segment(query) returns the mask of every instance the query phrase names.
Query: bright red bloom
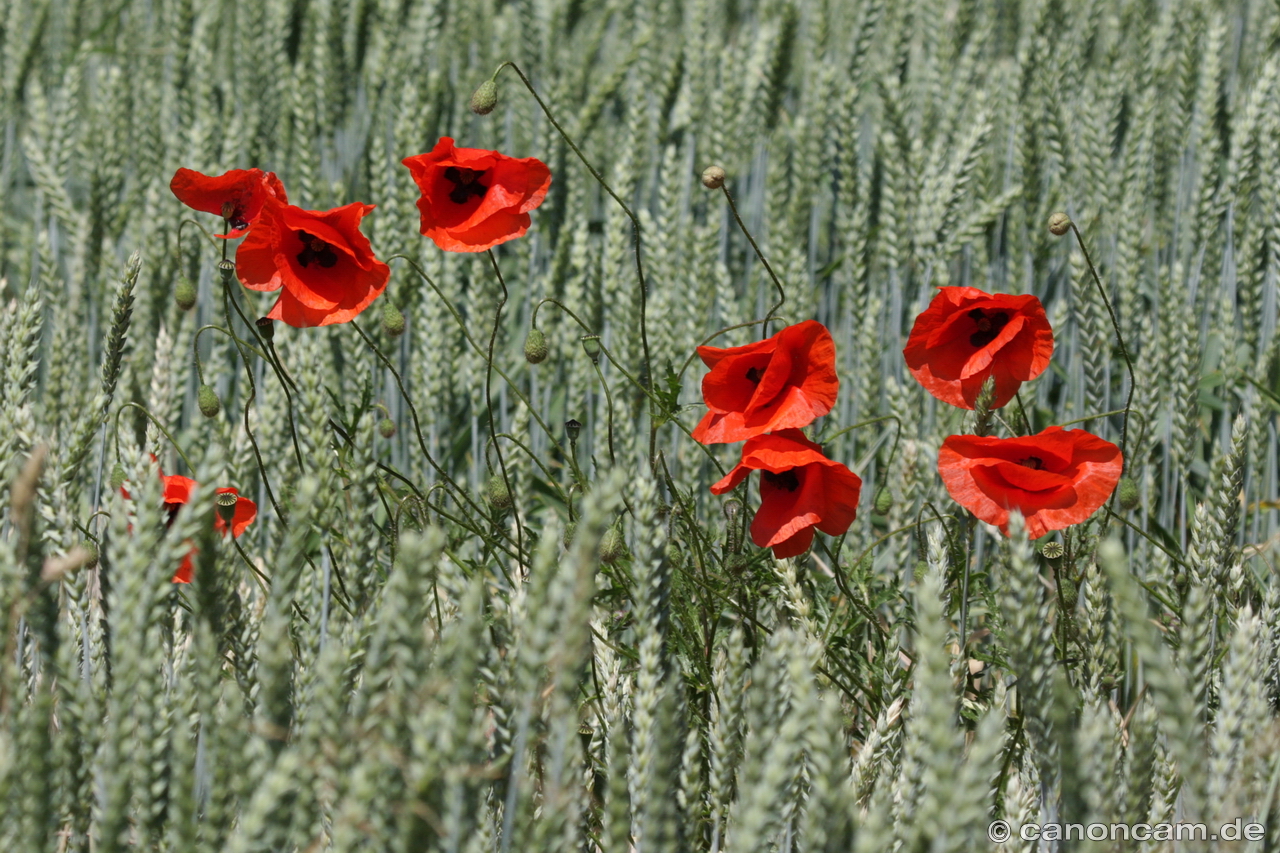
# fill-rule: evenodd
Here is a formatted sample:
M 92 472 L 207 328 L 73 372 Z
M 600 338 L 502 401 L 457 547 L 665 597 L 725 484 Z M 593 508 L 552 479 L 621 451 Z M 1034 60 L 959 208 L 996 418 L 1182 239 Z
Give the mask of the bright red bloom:
M 713 494 L 721 494 L 736 487 L 754 470 L 761 470 L 761 504 L 751 523 L 751 538 L 759 547 L 772 547 L 776 559 L 800 555 L 812 544 L 815 527 L 828 535 L 845 533 L 855 518 L 862 480 L 845 466 L 826 457 L 820 446 L 804 437 L 800 430 L 790 429 L 776 433 L 757 436 L 745 441 L 740 463 L 722 480 L 711 486 Z
M 835 344 L 827 328 L 813 319 L 783 329 L 764 341 L 733 348 L 698 347 L 698 355 L 711 370 L 702 381 L 703 398 L 709 410 L 691 434 L 694 439 L 704 444 L 723 443 L 745 440 L 769 431 L 803 427 L 831 411 L 840 385 L 835 366 Z
M 995 377 L 995 397 L 991 408 L 1005 406 L 1023 382 L 1038 377 L 1047 367 L 1054 348 L 1053 333 L 1040 301 L 1033 295 L 988 294 L 970 287 L 942 287 L 924 312 L 917 317 L 903 353 L 910 372 L 930 394 L 947 403 L 971 410 L 988 375 Z
M 421 192 L 417 205 L 420 211 L 421 233 L 434 241 L 441 250 L 459 252 L 480 252 L 525 234 L 531 222 L 529 212 L 541 204 L 551 184 L 550 168 L 535 158 L 513 158 L 491 150 L 455 147 L 453 138 L 443 136 L 430 152 L 405 158 L 402 162 L 410 171 Z
M 193 490 L 196 485 L 194 480 L 178 475 L 162 476 L 164 487 L 164 504 L 169 513 L 169 524 L 174 519 L 181 506 L 189 502 Z M 238 495 L 231 527 L 233 537 L 238 537 L 256 517 L 257 507 L 253 501 L 239 496 L 236 489 L 228 487 L 216 489 L 217 494 L 229 493 Z M 192 578 L 193 560 L 199 551 L 194 545 L 183 560 L 172 579 L 176 583 L 190 583 Z M 215 530 L 221 534 L 225 535 L 228 525 L 219 515 L 215 515 Z
M 237 251 L 236 264 L 237 275 L 246 288 L 262 291 L 281 291 L 280 297 L 266 316 L 300 328 L 349 322 L 383 293 L 390 276 L 390 268 L 375 257 L 368 239 L 359 231 L 361 219 L 375 207 L 357 202 L 326 211 L 311 211 L 270 199 L 263 204 L 259 220 Z
M 170 182 L 170 189 L 182 203 L 195 210 L 220 216 L 227 221 L 230 232 L 218 237 L 233 238 L 242 236 L 259 214 L 266 199 L 275 198 L 282 202 L 288 202 L 284 188 L 275 174 L 257 169 L 235 169 L 218 176 L 208 176 L 190 169 L 179 168 Z
M 1004 439 L 969 435 L 948 436 L 939 452 L 938 470 L 951 497 L 982 521 L 998 526 L 1008 536 L 1009 510 L 1019 510 L 1025 518 L 1028 537 L 1033 539 L 1084 521 L 1104 504 L 1117 486 L 1124 464 L 1118 447 L 1083 430 L 1066 430 L 1053 425 L 1037 435 Z

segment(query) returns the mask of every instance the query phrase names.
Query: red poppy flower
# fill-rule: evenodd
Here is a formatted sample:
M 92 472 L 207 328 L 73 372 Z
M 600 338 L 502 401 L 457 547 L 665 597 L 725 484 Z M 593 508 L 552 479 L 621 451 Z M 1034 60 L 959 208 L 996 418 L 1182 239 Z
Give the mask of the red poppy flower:
M 740 462 L 725 478 L 710 487 L 713 494 L 721 494 L 736 487 L 754 470 L 761 470 L 761 504 L 751 523 L 751 538 L 759 547 L 772 547 L 776 559 L 800 555 L 812 544 L 814 527 L 829 535 L 840 535 L 846 531 L 855 518 L 862 480 L 845 466 L 824 456 L 820 446 L 804 437 L 800 430 L 790 429 L 775 433 L 753 437 L 744 443 Z
M 1124 464 L 1118 447 L 1083 430 L 1066 430 L 1053 425 L 1037 435 L 1004 439 L 957 434 L 946 438 L 939 452 L 939 472 L 951 497 L 982 521 L 998 526 L 1007 536 L 1009 511 L 1016 508 L 1025 518 L 1028 537 L 1034 539 L 1085 520 L 1106 502 L 1118 483 Z
M 236 268 L 239 279 L 248 288 L 261 291 L 281 291 L 280 297 L 266 316 L 300 328 L 348 322 L 364 310 L 384 291 L 390 276 L 390 268 L 375 257 L 368 239 L 359 230 L 361 220 L 374 206 L 357 202 L 326 211 L 310 211 L 269 198 L 262 207 L 259 220 L 237 251 Z
M 196 483 L 192 479 L 178 475 L 162 476 L 164 487 L 163 499 L 171 524 L 181 506 L 188 503 Z M 257 507 L 253 501 L 239 496 L 236 489 L 228 487 L 216 489 L 217 494 L 229 493 L 238 495 L 231 527 L 232 537 L 238 537 L 256 517 Z M 192 579 L 193 561 L 199 550 L 194 545 L 183 560 L 172 579 L 173 583 L 190 583 Z M 228 525 L 219 515 L 215 515 L 215 530 L 221 534 L 225 535 Z
M 491 150 L 455 147 L 453 138 L 442 137 L 430 152 L 405 158 L 402 162 L 410 171 L 421 192 L 417 205 L 420 211 L 421 233 L 434 241 L 441 250 L 459 252 L 480 252 L 525 234 L 531 222 L 529 212 L 541 204 L 551 183 L 550 168 L 535 158 L 513 158 Z
M 228 239 L 242 236 L 259 214 L 266 199 L 275 198 L 282 202 L 288 202 L 283 186 L 275 174 L 257 169 L 235 169 L 218 176 L 208 176 L 190 169 L 179 168 L 170 182 L 170 189 L 182 203 L 195 210 L 215 214 L 227 221 L 230 233 L 217 235 Z
M 989 375 L 995 378 L 994 409 L 1007 404 L 1023 382 L 1037 377 L 1046 369 L 1054 348 L 1053 333 L 1040 301 L 1033 295 L 988 294 L 970 287 L 942 287 L 924 312 L 917 317 L 903 353 L 910 372 L 930 394 L 947 403 L 973 410 L 979 391 Z
M 839 387 L 835 366 L 835 346 L 830 332 L 817 321 L 808 320 L 783 329 L 764 341 L 733 348 L 698 347 L 698 355 L 711 370 L 702 381 L 703 398 L 709 410 L 691 434 L 694 439 L 705 444 L 724 443 L 745 440 L 769 431 L 807 426 L 816 418 L 829 412 L 834 405 Z

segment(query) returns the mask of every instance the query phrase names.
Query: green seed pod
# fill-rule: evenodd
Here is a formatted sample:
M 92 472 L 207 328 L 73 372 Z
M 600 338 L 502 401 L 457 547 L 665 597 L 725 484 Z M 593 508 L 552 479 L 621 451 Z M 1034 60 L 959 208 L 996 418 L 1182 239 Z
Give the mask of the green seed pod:
M 383 331 L 390 337 L 399 337 L 405 330 L 405 318 L 398 308 L 388 299 L 383 299 L 382 322 Z
M 272 341 L 274 337 L 274 320 L 265 316 L 255 320 L 255 325 L 262 338 L 266 341 Z
M 395 422 L 389 418 L 384 418 L 379 421 L 378 430 L 383 438 L 389 439 L 395 436 L 397 432 L 397 428 Z
M 126 473 L 121 463 L 117 462 L 112 468 L 109 481 L 110 486 L 113 491 L 119 490 L 126 481 Z
M 575 419 L 571 419 L 565 422 L 566 433 L 571 444 L 576 444 L 578 438 L 582 427 L 581 423 Z
M 1140 497 L 1138 487 L 1135 481 L 1131 477 L 1125 476 L 1120 479 L 1118 487 L 1118 497 L 1121 508 L 1126 511 L 1132 510 L 1138 506 L 1140 501 Z
M 1049 560 L 1056 560 L 1061 559 L 1065 552 L 1062 544 L 1057 541 L 1051 541 L 1044 544 L 1041 549 L 1042 556 Z
M 893 501 L 890 491 L 885 487 L 881 487 L 876 494 L 874 501 L 874 512 L 880 515 L 886 515 L 892 507 Z
M 217 268 L 225 281 L 229 281 L 231 276 L 235 269 L 235 262 L 228 259 L 218 261 Z
M 238 495 L 230 492 L 218 494 L 216 498 L 216 508 L 219 516 L 227 525 L 231 525 L 235 515 L 236 507 L 238 500 Z
M 220 401 L 214 389 L 209 384 L 202 384 L 198 390 L 197 399 L 199 408 L 203 416 L 207 418 L 214 418 L 220 413 Z
M 526 361 L 532 364 L 540 364 L 548 358 L 549 350 L 544 333 L 536 328 L 530 328 L 524 346 L 524 354 Z
M 188 311 L 197 303 L 197 288 L 185 275 L 180 277 L 174 292 L 174 300 L 181 311 Z
M 582 345 L 585 352 L 594 363 L 598 364 L 601 349 L 599 335 L 586 335 L 581 338 Z
M 514 502 L 501 473 L 495 473 L 489 478 L 486 489 L 486 499 L 494 508 L 502 510 L 510 508 Z
M 491 79 L 481 84 L 474 92 L 470 102 L 470 108 L 476 115 L 487 115 L 496 107 L 498 96 L 496 82 Z
M 599 554 L 602 561 L 611 564 L 616 562 L 626 554 L 626 546 L 620 521 L 609 528 L 605 533 L 600 542 Z

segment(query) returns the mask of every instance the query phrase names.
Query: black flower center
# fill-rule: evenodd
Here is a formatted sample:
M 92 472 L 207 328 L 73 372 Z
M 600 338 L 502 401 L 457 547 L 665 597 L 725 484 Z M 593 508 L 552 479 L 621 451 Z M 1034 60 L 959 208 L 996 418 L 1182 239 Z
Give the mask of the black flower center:
M 780 473 L 775 473 L 767 471 L 762 471 L 762 478 L 773 487 L 793 492 L 799 487 L 800 483 L 794 469 L 790 469 Z
M 970 344 L 975 347 L 983 347 L 996 338 L 1010 319 L 1008 312 L 1001 311 L 989 314 L 984 309 L 974 309 L 968 312 L 968 316 L 974 321 L 977 331 L 970 336 Z
M 487 187 L 478 180 L 484 175 L 484 171 L 457 167 L 447 167 L 444 172 L 444 178 L 454 184 L 454 188 L 449 194 L 450 200 L 457 204 L 465 204 L 472 196 L 484 197 Z
M 1033 456 L 1018 460 L 1018 464 L 1035 470 L 1044 470 L 1044 462 L 1038 457 Z
M 758 385 L 762 378 L 763 372 L 757 367 L 751 367 L 745 374 L 747 380 Z
M 303 250 L 296 256 L 300 265 L 305 268 L 313 261 L 317 262 L 322 268 L 331 268 L 337 263 L 338 259 L 336 254 L 328 243 L 304 231 L 299 231 L 295 233 L 303 245 Z

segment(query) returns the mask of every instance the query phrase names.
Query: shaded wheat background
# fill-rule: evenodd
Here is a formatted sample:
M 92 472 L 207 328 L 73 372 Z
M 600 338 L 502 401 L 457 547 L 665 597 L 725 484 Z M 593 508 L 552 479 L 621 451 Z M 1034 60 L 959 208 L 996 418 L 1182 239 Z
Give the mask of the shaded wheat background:
M 0 316 L 0 465 L 9 484 L 36 445 L 50 446 L 35 502 L 19 499 L 0 540 L 0 837 L 6 850 L 245 850 L 985 850 L 986 823 L 1259 819 L 1275 844 L 1280 587 L 1273 578 L 1278 394 L 1276 275 L 1280 262 L 1280 6 L 1210 2 L 546 2 L 4 0 L 0 20 L 0 234 L 6 305 Z M 251 423 L 289 526 L 274 515 L 241 419 L 249 389 L 234 348 L 216 332 L 200 336 L 205 376 L 223 398 L 220 418 L 198 416 L 192 339 L 201 324 L 223 322 L 215 250 L 201 241 L 167 186 L 175 169 L 271 168 L 302 207 L 378 203 L 366 226 L 380 255 L 408 253 L 442 286 L 439 299 L 399 260 L 388 293 L 408 318 L 408 334 L 388 347 L 420 408 L 427 446 L 478 500 L 486 480 L 485 359 L 462 334 L 486 340 L 499 292 L 486 258 L 443 254 L 417 233 L 416 190 L 399 159 L 430 149 L 439 136 L 551 164 L 554 184 L 528 235 L 497 253 L 511 293 L 494 363 L 497 423 L 541 463 L 503 440 L 521 518 L 534 538 L 528 582 L 493 543 L 511 520 L 489 520 L 480 537 L 417 503 L 380 462 L 422 487 L 434 482 L 393 381 L 348 327 L 277 331 L 276 345 L 301 388 L 294 405 L 305 465 L 294 463 L 281 388 L 259 364 Z M 827 450 L 864 477 L 864 506 L 838 559 L 858 602 L 839 596 L 827 555 L 775 564 L 739 542 L 706 486 L 719 475 L 694 443 L 668 424 L 658 436 L 678 497 L 649 472 L 647 405 L 606 360 L 618 462 L 609 465 L 607 398 L 570 320 L 552 304 L 538 312 L 553 357 L 534 368 L 519 353 L 535 302 L 556 296 L 597 331 L 621 364 L 640 370 L 639 310 L 628 221 L 583 169 L 509 70 L 499 79 L 500 107 L 485 119 L 467 111 L 470 92 L 507 58 L 522 65 L 563 125 L 642 219 L 655 378 L 717 328 L 763 316 L 774 292 L 721 200 L 696 182 L 705 164 L 723 164 L 749 226 L 787 286 L 787 321 L 817 317 L 836 334 L 842 391 L 826 431 L 890 413 L 904 426 L 897 455 L 884 422 L 844 435 Z M 1122 408 L 1129 383 L 1105 312 L 1077 248 L 1044 228 L 1059 208 L 1078 222 L 1109 289 L 1137 371 L 1129 462 L 1142 502 L 1100 550 L 1101 518 L 1068 539 L 1068 558 L 1052 565 L 1025 544 L 975 530 L 972 565 L 935 523 L 869 547 L 884 533 L 951 506 L 933 470 L 939 444 L 971 422 L 928 397 L 903 371 L 903 336 L 938 284 L 1037 294 L 1058 338 L 1051 370 L 1023 391 L 1039 427 Z M 240 542 L 274 581 L 264 596 L 227 544 L 211 538 L 208 494 L 166 533 L 147 452 L 178 473 L 168 442 L 138 413 L 124 402 L 145 406 L 186 448 L 204 485 L 237 485 L 263 512 Z M 563 421 L 585 423 L 577 458 L 594 482 L 569 548 L 560 545 L 569 514 L 546 480 L 567 485 Z M 102 567 L 44 583 L 39 573 L 87 538 L 101 538 Z M 629 559 L 601 567 L 595 544 L 625 504 Z M 197 584 L 175 593 L 167 580 L 191 537 L 202 545 Z M 131 479 L 132 511 L 105 484 L 118 459 Z M 685 425 L 699 417 L 697 366 L 684 375 Z M 171 300 L 181 274 L 201 289 L 192 315 Z M 380 401 L 401 429 L 389 442 L 375 433 Z M 894 496 L 886 517 L 869 505 L 879 482 Z M 1118 442 L 1118 417 L 1086 425 Z M 260 315 L 274 296 L 248 295 Z

